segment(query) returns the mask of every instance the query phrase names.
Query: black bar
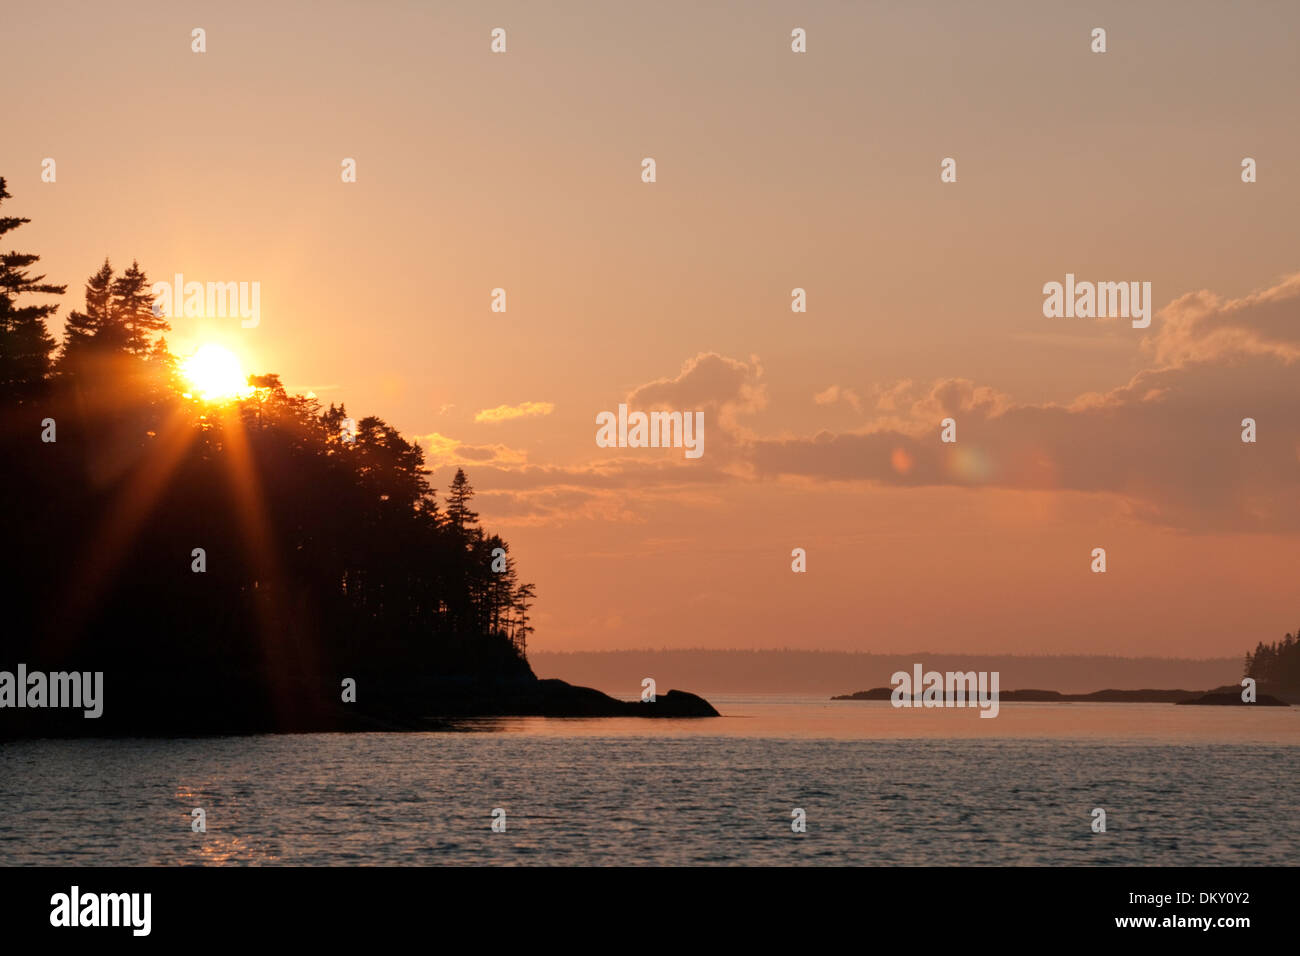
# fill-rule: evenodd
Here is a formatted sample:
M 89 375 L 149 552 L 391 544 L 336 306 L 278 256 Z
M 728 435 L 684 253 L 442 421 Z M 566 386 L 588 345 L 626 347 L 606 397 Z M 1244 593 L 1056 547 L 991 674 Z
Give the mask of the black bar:
M 736 940 L 791 933 L 827 941 L 847 932 L 851 945 L 951 948 L 953 944 L 1039 942 L 1130 938 L 1148 946 L 1205 938 L 1228 946 L 1278 935 L 1293 924 L 1282 915 L 1289 899 L 1294 907 L 1292 871 L 1254 868 L 1091 868 L 1087 869 L 963 868 L 792 869 L 788 868 L 679 869 L 657 868 L 189 868 L 12 868 L 0 870 L 0 917 L 6 942 L 36 937 L 95 944 L 112 939 L 214 944 L 258 941 L 327 945 L 428 936 L 430 947 L 460 949 L 521 934 L 524 945 L 634 946 L 720 935 Z M 87 894 L 150 893 L 148 936 L 136 936 L 133 927 L 51 926 L 55 894 L 69 894 L 76 885 L 83 903 Z M 1154 925 L 1119 925 L 1120 920 L 1148 918 Z M 1209 918 L 1209 928 L 1185 922 Z

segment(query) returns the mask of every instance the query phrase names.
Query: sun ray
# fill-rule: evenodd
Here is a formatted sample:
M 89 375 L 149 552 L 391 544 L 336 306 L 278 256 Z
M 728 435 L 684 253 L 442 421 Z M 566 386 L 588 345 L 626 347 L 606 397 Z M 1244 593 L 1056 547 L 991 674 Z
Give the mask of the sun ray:
M 288 675 L 311 671 L 317 663 L 311 644 L 292 639 L 297 617 L 291 595 L 284 590 L 287 581 L 276 546 L 271 518 L 267 508 L 248 428 L 240 407 L 232 405 L 221 409 L 220 418 L 224 442 L 227 477 L 235 497 L 241 535 L 244 541 L 249 569 L 262 592 L 254 598 L 260 633 L 261 668 L 265 685 L 270 688 Z M 273 692 L 269 696 L 277 724 L 290 716 L 281 703 L 281 696 Z
M 164 422 L 154 440 L 156 453 L 145 458 L 122 484 L 113 505 L 105 510 L 105 518 L 98 527 L 81 561 L 76 566 L 76 578 L 68 592 L 69 600 L 61 612 L 70 625 L 64 633 L 76 633 L 76 626 L 95 603 L 119 566 L 137 531 L 164 490 L 195 436 L 190 414 L 178 409 Z

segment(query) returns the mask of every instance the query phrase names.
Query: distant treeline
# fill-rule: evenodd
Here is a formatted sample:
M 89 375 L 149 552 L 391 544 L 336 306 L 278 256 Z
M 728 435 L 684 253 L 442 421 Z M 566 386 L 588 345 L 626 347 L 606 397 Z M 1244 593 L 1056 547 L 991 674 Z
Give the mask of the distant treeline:
M 1254 653 L 1248 653 L 1245 658 L 1245 676 L 1254 678 L 1261 684 L 1275 685 L 1282 691 L 1300 691 L 1300 628 L 1295 634 L 1287 633 L 1282 640 L 1271 644 L 1258 643 Z
M 177 698 L 200 686 L 224 699 L 251 693 L 273 706 L 285 683 L 304 682 L 310 699 L 319 679 L 384 674 L 531 676 L 525 656 L 534 586 L 520 582 L 505 540 L 480 528 L 467 476 L 458 470 L 441 504 L 430 487 L 422 451 L 377 416 L 357 419 L 353 441 L 344 434 L 345 409 L 287 393 L 275 374 L 251 376 L 252 396 L 217 405 L 190 398 L 166 343 L 167 319 L 153 313 L 148 279 L 137 264 L 118 274 L 107 261 L 86 283 L 84 309 L 70 313 L 62 343 L 55 343 L 45 324 L 58 305 L 37 298 L 66 292 L 30 272 L 38 256 L 13 252 L 0 256 L 0 529 L 4 544 L 0 665 L 105 670 L 109 710 L 117 687 L 134 675 L 159 687 L 171 681 Z M 3 217 L 0 237 L 29 220 Z M 0 202 L 9 197 L 0 178 Z
M 920 650 L 903 653 L 876 653 L 779 649 L 679 649 L 553 652 L 539 649 L 530 655 L 530 664 L 539 676 L 559 676 L 615 694 L 633 694 L 642 676 L 653 676 L 660 686 L 688 686 L 706 695 L 759 693 L 835 695 L 888 685 L 894 671 L 911 669 L 919 661 L 929 670 L 999 670 L 1003 689 L 1043 688 L 1081 694 L 1102 689 L 1178 688 L 1205 689 L 1235 681 L 1241 658 L 1187 659 L 1085 655 L 1016 655 Z

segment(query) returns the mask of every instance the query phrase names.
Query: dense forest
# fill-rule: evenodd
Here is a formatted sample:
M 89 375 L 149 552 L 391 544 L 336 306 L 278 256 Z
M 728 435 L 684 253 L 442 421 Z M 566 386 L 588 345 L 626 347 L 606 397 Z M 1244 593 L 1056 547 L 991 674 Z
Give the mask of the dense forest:
M 61 343 L 46 327 L 66 289 L 32 273 L 39 256 L 10 252 L 0 256 L 0 428 L 4 601 L 0 670 L 24 661 L 29 669 L 104 671 L 111 710 L 174 707 L 226 708 L 256 724 L 272 712 L 338 704 L 342 679 L 355 679 L 362 703 L 404 686 L 401 675 L 455 679 L 469 675 L 534 680 L 525 657 L 534 587 L 520 581 L 506 541 L 480 527 L 468 478 L 459 470 L 440 504 L 429 483 L 422 450 L 376 416 L 348 420 L 346 408 L 287 393 L 275 374 L 249 376 L 249 395 L 218 404 L 191 396 L 165 340 L 168 320 L 154 311 L 149 279 L 136 262 L 120 273 L 107 261 L 86 281 L 83 307 L 68 314 Z M 30 220 L 5 216 L 0 221 L 2 239 Z M 0 178 L 0 203 L 11 198 Z
M 1300 693 L 1300 628 L 1295 634 L 1286 634 L 1283 640 L 1271 644 L 1259 643 L 1253 653 L 1247 653 L 1245 660 L 1245 676 L 1254 678 L 1261 686 L 1274 687 L 1284 693 Z

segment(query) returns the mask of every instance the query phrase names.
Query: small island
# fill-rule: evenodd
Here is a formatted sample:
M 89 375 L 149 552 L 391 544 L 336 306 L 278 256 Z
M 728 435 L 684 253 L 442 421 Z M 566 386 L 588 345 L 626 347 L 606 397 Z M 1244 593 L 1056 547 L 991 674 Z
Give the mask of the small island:
M 1149 689 L 1127 690 L 1107 689 L 1086 693 L 1064 693 L 1052 690 L 1028 689 L 1002 691 L 997 695 L 1000 702 L 1161 703 L 1186 705 L 1235 706 L 1289 706 L 1300 701 L 1300 628 L 1295 634 L 1287 633 L 1281 641 L 1270 644 L 1258 643 L 1255 651 L 1246 655 L 1242 685 L 1224 685 L 1208 691 Z M 878 687 L 830 698 L 839 701 L 863 701 L 892 700 L 895 687 Z M 1244 699 L 1246 678 L 1254 682 L 1254 700 Z M 913 703 L 922 703 L 923 695 L 918 692 L 911 697 Z
M 1241 699 L 1240 688 L 1227 690 L 1219 689 L 1211 692 L 1149 689 L 1133 690 L 1108 689 L 1087 693 L 1068 694 L 1051 690 L 1026 689 L 999 692 L 1000 702 L 1070 702 L 1137 703 L 1210 704 L 1246 704 Z M 831 700 L 890 700 L 894 690 L 888 686 L 842 695 L 832 696 Z M 1253 703 L 1266 706 L 1290 706 L 1286 702 L 1264 693 Z M 915 694 L 913 700 L 920 703 L 923 695 Z

